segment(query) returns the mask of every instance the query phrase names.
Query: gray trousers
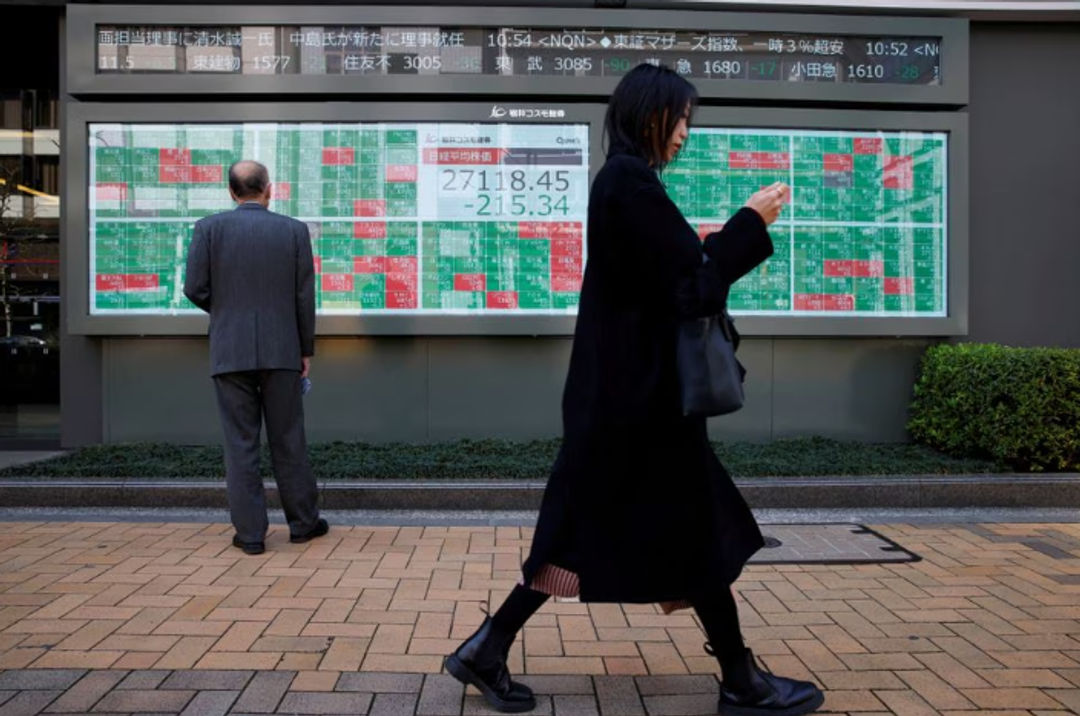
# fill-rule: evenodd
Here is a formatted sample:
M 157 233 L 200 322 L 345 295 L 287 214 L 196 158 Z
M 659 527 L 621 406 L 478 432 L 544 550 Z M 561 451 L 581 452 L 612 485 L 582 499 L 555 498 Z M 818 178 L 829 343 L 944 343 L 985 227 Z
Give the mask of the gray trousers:
M 260 370 L 218 374 L 214 379 L 224 436 L 227 492 L 232 521 L 239 539 L 245 542 L 260 542 L 264 540 L 268 523 L 263 481 L 259 471 L 260 430 L 264 417 L 275 481 L 291 534 L 303 534 L 313 529 L 318 519 L 317 486 L 308 460 L 299 372 L 288 370 Z

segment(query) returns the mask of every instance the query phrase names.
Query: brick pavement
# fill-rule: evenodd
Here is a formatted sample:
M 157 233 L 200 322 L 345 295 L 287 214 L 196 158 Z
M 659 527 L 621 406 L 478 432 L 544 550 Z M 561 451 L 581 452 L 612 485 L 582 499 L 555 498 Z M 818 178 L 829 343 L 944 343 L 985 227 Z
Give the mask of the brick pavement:
M 514 583 L 532 531 L 515 527 L 333 527 L 330 536 L 302 545 L 289 544 L 283 527 L 272 528 L 264 555 L 249 558 L 230 546 L 231 526 L 217 524 L 55 523 L 0 523 L 0 716 L 42 713 L 236 713 L 486 714 L 479 697 L 439 672 L 442 656 L 482 621 L 481 603 L 497 604 Z M 915 526 L 896 524 L 871 527 L 924 559 L 909 563 L 751 565 L 737 585 L 745 635 L 765 665 L 779 673 L 813 679 L 827 691 L 826 710 L 841 714 L 1080 714 L 1080 524 L 951 525 Z M 562 601 L 546 605 L 511 649 L 511 668 L 539 692 L 539 714 L 713 714 L 717 688 L 715 662 L 701 651 L 703 635 L 689 612 L 663 616 L 654 605 L 591 605 Z

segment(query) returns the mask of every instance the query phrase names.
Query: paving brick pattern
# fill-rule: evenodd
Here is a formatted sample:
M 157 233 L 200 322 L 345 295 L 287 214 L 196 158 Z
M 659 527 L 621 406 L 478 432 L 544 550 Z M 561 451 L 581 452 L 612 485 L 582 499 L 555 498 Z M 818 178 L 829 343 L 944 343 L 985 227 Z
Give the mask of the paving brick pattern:
M 328 537 L 293 546 L 281 526 L 272 529 L 264 555 L 248 557 L 230 546 L 231 528 L 224 524 L 0 523 L 0 714 L 399 714 L 429 716 L 490 713 L 477 693 L 440 672 L 442 657 L 484 619 L 480 606 L 495 606 L 514 584 L 532 531 L 515 527 L 334 527 Z M 1044 715 L 1080 713 L 1080 524 L 911 525 L 871 525 L 880 534 L 923 557 L 919 562 L 752 564 L 737 584 L 744 634 L 764 665 L 778 673 L 812 679 L 826 690 L 825 712 L 853 714 Z M 690 612 L 663 615 L 655 605 L 588 605 L 562 599 L 545 605 L 511 648 L 510 668 L 538 692 L 537 714 L 597 716 L 716 713 L 717 663 L 702 651 L 703 634 Z M 824 542 L 837 542 L 850 525 L 817 532 L 765 527 L 788 545 L 804 539 L 794 558 L 811 559 Z M 873 535 L 855 535 L 871 555 Z M 831 554 L 850 553 L 853 544 L 836 543 Z

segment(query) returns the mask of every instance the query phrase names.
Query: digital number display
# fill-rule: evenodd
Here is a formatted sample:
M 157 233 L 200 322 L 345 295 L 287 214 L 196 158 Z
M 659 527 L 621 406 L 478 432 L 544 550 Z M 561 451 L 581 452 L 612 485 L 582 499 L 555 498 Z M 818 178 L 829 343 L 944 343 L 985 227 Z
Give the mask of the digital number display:
M 96 36 L 98 74 L 134 73 L 280 75 L 425 75 L 620 77 L 642 62 L 663 63 L 689 79 L 770 82 L 941 85 L 942 36 L 880 36 L 786 32 L 624 28 L 563 28 L 432 26 L 253 26 L 98 25 Z
M 588 196 L 588 126 L 584 124 L 526 123 L 254 123 L 246 124 L 90 124 L 90 193 L 91 313 L 104 315 L 197 313 L 182 293 L 183 273 L 194 222 L 200 217 L 233 208 L 226 186 L 228 165 L 241 158 L 257 159 L 268 167 L 273 184 L 272 209 L 308 224 L 315 254 L 318 311 L 323 314 L 422 314 L 473 313 L 568 314 L 576 311 L 585 257 L 585 226 Z

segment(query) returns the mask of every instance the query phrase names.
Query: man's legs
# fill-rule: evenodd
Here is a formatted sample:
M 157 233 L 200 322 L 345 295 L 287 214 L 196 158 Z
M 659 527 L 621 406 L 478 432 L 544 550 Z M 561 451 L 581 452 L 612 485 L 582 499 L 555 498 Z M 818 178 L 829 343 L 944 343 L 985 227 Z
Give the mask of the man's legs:
M 268 526 L 263 482 L 259 472 L 259 441 L 261 425 L 261 411 L 258 374 L 250 371 L 221 374 L 214 377 L 215 386 L 224 436 L 227 493 L 232 522 L 239 540 L 246 543 L 263 542 Z
M 274 476 L 291 535 L 296 536 L 310 532 L 318 522 L 317 488 L 308 457 L 304 425 L 303 406 L 299 371 L 268 370 L 260 372 L 263 399 L 262 404 L 266 422 L 267 436 L 272 458 Z

